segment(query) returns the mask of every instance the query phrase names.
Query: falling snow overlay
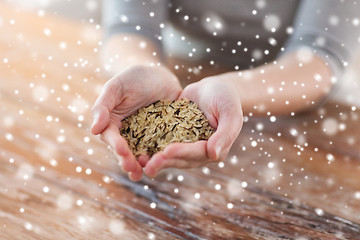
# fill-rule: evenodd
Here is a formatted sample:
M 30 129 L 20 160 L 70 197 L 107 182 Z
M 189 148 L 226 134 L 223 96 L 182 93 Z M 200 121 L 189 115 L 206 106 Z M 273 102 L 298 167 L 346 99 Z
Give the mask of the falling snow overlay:
M 360 239 L 360 101 L 358 96 L 360 88 L 360 0 L 287 1 L 283 0 L 222 0 L 152 0 L 146 1 L 124 0 L 28 0 L 0 0 L 0 165 L 0 239 L 240 239 Z M 215 148 L 206 155 L 206 163 L 187 170 L 185 158 L 169 159 L 179 164 L 174 167 L 160 170 L 155 178 L 147 177 L 144 167 L 141 181 L 133 181 L 127 171 L 128 155 L 121 155 L 109 144 L 103 142 L 105 135 L 90 133 L 93 120 L 92 109 L 106 82 L 127 67 L 139 63 L 154 71 L 165 68 L 177 76 L 183 86 L 197 83 L 173 95 L 192 96 L 215 129 L 221 129 L 222 110 L 228 105 L 233 113 L 237 110 L 228 102 L 213 112 L 205 107 L 215 102 L 217 96 L 224 100 L 236 95 L 241 101 L 243 119 L 228 119 L 223 135 L 228 141 L 234 135 L 231 131 L 243 121 L 242 129 L 230 148 L 220 148 L 219 159 Z M 167 85 L 149 72 L 139 84 L 132 76 L 130 83 L 144 94 L 151 90 L 155 98 L 167 98 L 158 89 Z M 127 104 L 130 100 L 140 105 L 143 98 L 136 95 L 137 91 L 126 91 L 107 83 L 111 91 L 129 95 L 120 102 Z M 199 153 L 211 149 L 213 139 L 208 140 L 199 151 L 189 151 L 191 156 L 204 156 Z M 119 36 L 116 49 L 106 52 L 113 36 Z M 316 61 L 322 62 L 305 78 L 302 74 Z M 233 82 L 253 87 L 235 88 Z M 266 101 L 257 101 L 259 95 L 266 96 Z M 283 75 L 291 69 L 296 69 L 292 75 Z M 221 74 L 222 83 L 214 81 Z M 289 53 L 293 58 L 282 61 Z M 127 57 L 126 51 L 137 53 Z M 270 106 L 280 106 L 280 112 Z M 117 123 L 112 114 L 110 122 Z M 306 108 L 295 108 L 304 103 Z M 200 85 L 207 81 L 213 85 Z

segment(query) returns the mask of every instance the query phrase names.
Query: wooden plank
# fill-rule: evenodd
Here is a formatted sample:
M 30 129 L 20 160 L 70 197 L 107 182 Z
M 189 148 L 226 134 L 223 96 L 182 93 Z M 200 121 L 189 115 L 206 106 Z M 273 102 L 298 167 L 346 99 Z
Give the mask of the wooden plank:
M 279 118 L 277 122 L 272 124 L 268 121 L 263 125 L 265 126 L 264 130 L 275 134 L 280 133 L 298 145 L 302 145 L 306 144 L 312 146 L 341 155 L 345 157 L 360 160 L 360 128 L 358 127 L 360 122 L 360 114 L 359 107 L 355 106 L 348 106 L 334 102 L 329 101 L 324 106 L 305 113 L 300 113 L 295 117 Z
M 26 162 L 22 162 L 18 165 L 1 160 L 0 171 L 1 171 L 0 182 L 5 183 L 0 189 L 0 199 L 1 203 L 0 212 L 0 239 L 120 239 L 145 239 L 153 235 L 161 239 L 181 239 L 172 234 L 168 233 L 146 223 L 140 222 L 131 215 L 111 208 L 98 202 L 51 182 L 45 180 L 36 172 L 40 171 Z M 18 157 L 16 162 L 20 162 Z

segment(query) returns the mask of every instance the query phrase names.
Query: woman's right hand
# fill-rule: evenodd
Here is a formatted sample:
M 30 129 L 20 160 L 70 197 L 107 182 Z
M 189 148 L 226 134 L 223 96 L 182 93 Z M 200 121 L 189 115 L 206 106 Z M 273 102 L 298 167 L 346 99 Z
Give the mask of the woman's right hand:
M 140 108 L 162 99 L 174 100 L 178 98 L 182 91 L 180 84 L 177 78 L 171 71 L 164 67 L 153 67 L 142 65 L 138 65 L 130 67 L 116 75 L 105 84 L 92 109 L 93 123 L 91 127 L 92 134 L 96 135 L 100 134 L 101 139 L 112 148 L 114 154 L 121 164 L 124 171 L 128 173 L 130 179 L 136 181 L 140 180 L 143 174 L 142 167 L 130 150 L 126 140 L 120 135 L 121 121 L 126 117 L 130 115 Z

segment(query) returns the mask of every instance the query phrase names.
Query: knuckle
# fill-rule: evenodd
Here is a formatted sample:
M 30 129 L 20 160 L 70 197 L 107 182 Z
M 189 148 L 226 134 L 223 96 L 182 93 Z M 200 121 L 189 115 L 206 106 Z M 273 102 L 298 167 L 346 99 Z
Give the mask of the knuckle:
M 230 147 L 236 139 L 238 137 L 238 133 L 234 131 L 229 132 L 227 135 L 226 144 L 227 146 L 225 147 Z

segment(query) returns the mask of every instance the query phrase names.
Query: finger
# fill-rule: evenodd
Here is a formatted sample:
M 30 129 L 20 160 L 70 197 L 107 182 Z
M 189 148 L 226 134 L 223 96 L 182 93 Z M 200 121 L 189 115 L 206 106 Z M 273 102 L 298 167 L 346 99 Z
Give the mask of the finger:
M 188 164 L 185 160 L 179 159 L 172 159 L 166 158 L 161 152 L 156 154 L 155 154 L 151 160 L 148 163 L 144 169 L 145 174 L 151 178 L 154 178 L 162 169 L 169 168 L 186 168 L 187 164 Z
M 241 106 L 236 106 L 230 109 L 220 110 L 219 115 L 218 124 L 217 128 L 215 132 L 208 141 L 207 148 L 207 152 L 209 157 L 213 160 L 218 161 L 223 154 L 222 152 L 230 148 L 238 136 L 242 127 L 242 123 L 243 123 Z
M 121 161 L 123 170 L 126 172 L 136 172 L 141 170 L 142 169 L 140 165 L 136 160 L 136 159 L 129 149 L 127 141 L 120 135 L 118 127 L 114 124 L 110 123 L 108 127 L 104 130 L 101 136 L 104 142 L 108 144 L 115 152 L 118 156 L 119 161 Z
M 196 141 L 198 142 L 190 143 L 173 143 L 167 146 L 164 150 L 164 154 L 166 158 L 174 158 L 185 159 L 189 161 L 191 160 L 194 161 L 200 161 L 207 158 L 206 149 L 207 141 Z
M 199 102 L 199 98 L 197 90 L 198 90 L 198 86 L 199 82 L 195 82 L 197 83 L 193 83 L 185 87 L 184 89 L 178 98 L 179 99 L 188 99 L 193 101 L 197 103 Z
M 101 133 L 106 127 L 109 124 L 110 120 L 110 113 L 114 108 L 116 105 L 116 99 L 118 94 L 118 88 L 115 84 L 111 84 L 111 80 L 107 83 L 106 83 L 97 99 L 94 104 L 93 108 L 92 109 L 92 114 L 93 122 L 91 128 L 91 130 L 92 134 L 96 135 Z
M 189 168 L 199 166 L 209 161 L 206 155 L 206 141 L 200 141 L 195 143 L 175 143 L 171 144 L 165 148 L 164 152 L 161 152 L 154 155 L 145 166 L 145 173 L 151 177 L 155 177 L 162 169 L 169 168 Z
M 147 155 L 143 155 L 139 156 L 138 160 L 137 160 L 142 167 L 145 167 L 147 163 L 150 159 L 151 158 Z
M 136 172 L 129 172 L 128 177 L 129 175 L 129 179 L 136 182 L 136 181 L 140 181 L 142 178 L 143 173 L 142 171 L 138 171 Z
M 128 155 L 130 151 L 127 141 L 120 135 L 120 133 L 119 129 L 114 123 L 110 122 L 106 129 L 102 132 L 100 136 L 103 141 L 107 144 L 118 154 L 122 156 Z
M 108 109 L 106 107 L 102 106 L 98 105 L 100 106 L 96 106 L 96 108 L 93 108 L 93 122 L 90 129 L 92 134 L 97 135 L 101 133 L 106 127 L 109 124 L 110 120 L 110 113 Z
M 115 157 L 118 161 L 121 166 L 123 171 L 128 173 L 129 178 L 133 181 L 137 181 L 141 180 L 143 174 L 142 167 L 136 167 L 135 170 L 131 171 L 129 171 L 128 166 L 129 160 L 127 157 L 123 157 L 118 154 L 114 151 L 113 152 Z

